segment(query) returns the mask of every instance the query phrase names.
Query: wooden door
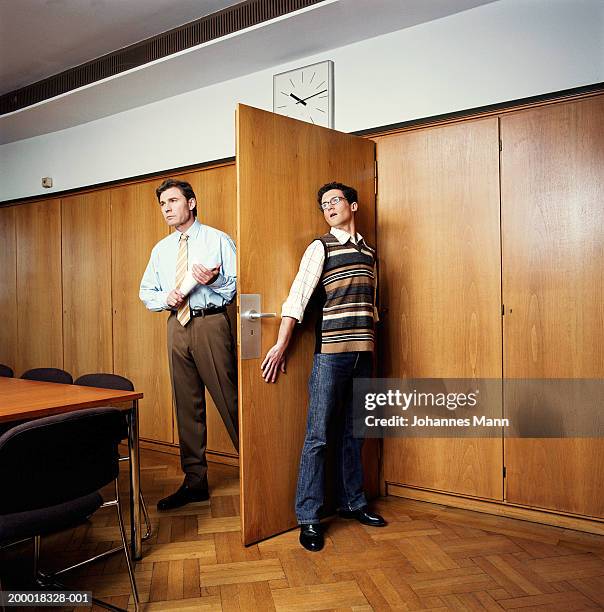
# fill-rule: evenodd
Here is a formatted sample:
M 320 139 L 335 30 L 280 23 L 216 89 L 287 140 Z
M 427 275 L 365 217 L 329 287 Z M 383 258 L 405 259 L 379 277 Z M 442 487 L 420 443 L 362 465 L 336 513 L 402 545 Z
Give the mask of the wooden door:
M 139 298 L 140 282 L 152 249 L 159 240 L 168 235 L 168 228 L 161 214 L 154 189 L 160 181 L 149 181 L 136 184 L 113 188 L 111 194 L 112 244 L 112 285 L 114 372 L 133 380 L 136 390 L 144 393 L 144 398 L 140 403 L 140 434 L 142 438 L 173 443 L 173 412 L 166 339 L 166 325 L 167 313 L 152 312 L 147 310 Z
M 380 305 L 388 309 L 380 326 L 381 376 L 396 378 L 459 378 L 476 379 L 501 377 L 501 314 L 498 158 L 498 118 L 488 118 L 446 126 L 416 130 L 377 138 L 378 180 L 378 250 L 380 257 Z M 391 438 L 384 441 L 384 480 L 390 483 L 501 500 L 503 495 L 502 436 L 495 438 Z
M 298 268 L 301 256 L 310 242 L 328 229 L 317 205 L 316 192 L 323 183 L 336 180 L 356 187 L 359 194 L 358 230 L 370 244 L 375 245 L 374 142 L 240 105 L 237 114 L 238 256 L 238 294 L 261 294 L 263 311 L 279 313 Z M 248 544 L 295 527 L 294 503 L 298 464 L 305 431 L 308 380 L 314 348 L 314 330 L 308 317 L 296 334 L 288 355 L 287 373 L 281 376 L 276 384 L 266 384 L 261 377 L 260 364 L 265 353 L 276 341 L 280 320 L 279 316 L 262 322 L 262 358 L 239 361 L 239 388 L 241 509 L 243 541 Z
M 17 358 L 17 291 L 16 268 L 16 230 L 15 226 L 16 212 L 16 207 L 1 207 L 0 212 L 0 260 L 1 264 L 0 269 L 0 312 L 2 312 L 2 325 L 0 325 L 0 363 L 8 366 L 15 370 Z
M 504 372 L 506 378 L 604 378 L 604 95 L 584 100 L 558 104 L 501 116 L 502 159 L 501 172 L 503 255 L 504 341 Z M 604 518 L 604 441 L 600 439 L 509 438 L 505 440 L 505 461 L 507 469 L 507 500 L 515 503 Z M 513 419 L 519 416 L 519 407 L 506 400 L 506 415 Z
M 52 367 L 63 368 L 62 305 L 61 272 L 61 211 L 59 199 L 55 199 L 16 206 L 17 266 L 18 336 L 16 374 L 20 375 L 27 369 L 41 367 Z
M 63 336 L 64 366 L 75 378 L 86 373 L 113 372 L 111 292 L 111 234 L 110 193 L 108 189 L 64 198 L 61 202 L 62 243 Z

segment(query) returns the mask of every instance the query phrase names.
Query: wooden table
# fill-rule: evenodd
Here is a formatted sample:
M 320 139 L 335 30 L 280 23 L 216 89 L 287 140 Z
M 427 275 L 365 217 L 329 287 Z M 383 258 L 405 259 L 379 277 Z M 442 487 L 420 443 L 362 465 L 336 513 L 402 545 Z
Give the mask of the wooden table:
M 92 407 L 104 406 L 122 402 L 131 404 L 119 407 L 129 412 L 128 444 L 130 457 L 130 501 L 131 547 L 133 559 L 138 560 L 142 558 L 142 542 L 140 526 L 140 471 L 139 448 L 138 401 L 143 397 L 142 393 L 73 385 L 43 382 L 0 377 L 0 423 L 25 420 L 70 412 Z

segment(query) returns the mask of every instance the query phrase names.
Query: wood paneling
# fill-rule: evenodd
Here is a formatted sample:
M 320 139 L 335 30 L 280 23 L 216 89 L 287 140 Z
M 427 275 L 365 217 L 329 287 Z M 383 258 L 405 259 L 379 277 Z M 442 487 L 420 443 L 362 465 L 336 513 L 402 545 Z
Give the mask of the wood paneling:
M 198 220 L 202 223 L 213 227 L 225 232 L 235 240 L 237 225 L 237 197 L 236 172 L 235 163 L 221 167 L 205 169 L 178 176 L 179 179 L 189 181 L 193 187 L 198 200 Z
M 37 367 L 63 367 L 61 263 L 61 219 L 60 200 L 55 199 L 17 206 L 15 210 L 17 243 L 17 260 L 18 338 L 16 372 L 17 376 L 27 369 Z
M 104 372 L 113 372 L 111 292 L 111 217 L 109 190 L 101 190 L 62 199 L 62 268 L 63 290 L 63 340 L 64 366 L 75 378 L 85 373 Z
M 0 362 L 14 369 L 16 368 L 17 354 L 17 293 L 16 268 L 16 231 L 15 227 L 16 207 L 0 208 L 0 267 L 0 312 L 2 312 L 2 323 L 0 327 Z
M 504 320 L 504 374 L 510 378 L 604 378 L 604 95 L 589 99 L 510 114 L 501 118 L 502 155 L 501 178 L 503 244 L 503 296 L 506 309 Z M 602 439 L 516 439 L 505 440 L 505 460 L 507 468 L 507 498 L 512 502 L 600 517 L 604 516 L 604 443 Z M 520 413 L 517 405 L 505 404 L 506 415 L 513 419 Z
M 498 157 L 498 127 L 496 117 L 442 127 L 401 133 L 377 139 L 378 179 L 378 246 L 380 273 L 380 304 L 389 310 L 383 317 L 380 340 L 382 376 L 396 378 L 476 378 L 501 377 L 501 331 Z M 497 499 L 502 499 L 502 438 L 482 439 L 406 439 L 384 440 L 384 479 L 389 482 Z
M 144 399 L 140 404 L 140 437 L 173 443 L 172 396 L 167 355 L 166 336 L 166 324 L 167 314 L 148 311 L 138 297 L 140 282 L 152 249 L 157 242 L 168 234 L 168 228 L 160 212 L 155 194 L 156 180 L 127 186 L 112 188 L 111 193 L 113 333 L 114 372 L 132 380 L 137 391 L 144 392 Z
M 531 508 L 513 504 L 507 501 L 486 500 L 446 493 L 392 484 L 388 484 L 387 489 L 387 495 L 427 502 L 445 507 L 474 511 L 486 514 L 516 519 L 552 526 L 604 536 L 604 521 L 587 517 L 580 517 L 570 514 L 556 513 L 542 509 Z
M 178 176 L 179 180 L 188 180 L 191 184 L 198 199 L 198 220 L 202 223 L 226 232 L 234 241 L 236 237 L 237 218 L 236 173 L 235 164 L 214 168 L 210 168 Z M 238 451 L 234 446 L 215 405 L 209 393 L 206 391 L 207 420 L 208 436 L 207 447 L 209 451 L 231 455 L 237 455 Z M 236 302 L 228 309 L 233 331 L 236 337 Z
M 263 311 L 279 313 L 298 268 L 304 250 L 312 240 L 326 231 L 325 221 L 316 204 L 316 191 L 325 182 L 337 180 L 357 187 L 359 195 L 358 229 L 371 245 L 375 245 L 374 150 L 373 142 L 241 105 L 238 112 L 237 145 L 239 294 L 261 294 Z M 244 542 L 250 543 L 295 526 L 294 503 L 299 458 L 306 426 L 307 385 L 314 349 L 314 332 L 311 316 L 306 316 L 288 351 L 287 374 L 281 375 L 276 385 L 263 382 L 260 369 L 262 358 L 276 340 L 280 317 L 262 322 L 262 357 L 239 362 L 240 431 L 240 465 L 242 477 L 242 518 Z

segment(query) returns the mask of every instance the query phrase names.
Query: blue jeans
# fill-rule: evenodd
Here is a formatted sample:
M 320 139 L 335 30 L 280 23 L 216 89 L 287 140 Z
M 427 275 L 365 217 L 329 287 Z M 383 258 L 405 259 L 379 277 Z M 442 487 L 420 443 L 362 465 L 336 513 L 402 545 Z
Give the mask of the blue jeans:
M 298 524 L 319 523 L 324 498 L 325 464 L 328 425 L 333 416 L 340 417 L 337 421 L 337 472 L 336 477 L 338 506 L 343 509 L 356 510 L 367 504 L 363 489 L 363 474 L 361 458 L 361 451 L 364 440 L 353 438 L 352 384 L 353 378 L 366 378 L 372 375 L 372 352 L 347 352 L 332 354 L 315 354 L 309 384 L 309 403 L 306 434 L 300 461 L 295 508 Z

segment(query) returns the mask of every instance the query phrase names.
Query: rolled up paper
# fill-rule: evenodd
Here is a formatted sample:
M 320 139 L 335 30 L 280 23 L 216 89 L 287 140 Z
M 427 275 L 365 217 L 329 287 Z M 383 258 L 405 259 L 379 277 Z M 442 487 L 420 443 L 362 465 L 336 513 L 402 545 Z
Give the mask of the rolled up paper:
M 191 270 L 187 270 L 184 278 L 179 290 L 186 297 L 198 283 L 194 278 Z

